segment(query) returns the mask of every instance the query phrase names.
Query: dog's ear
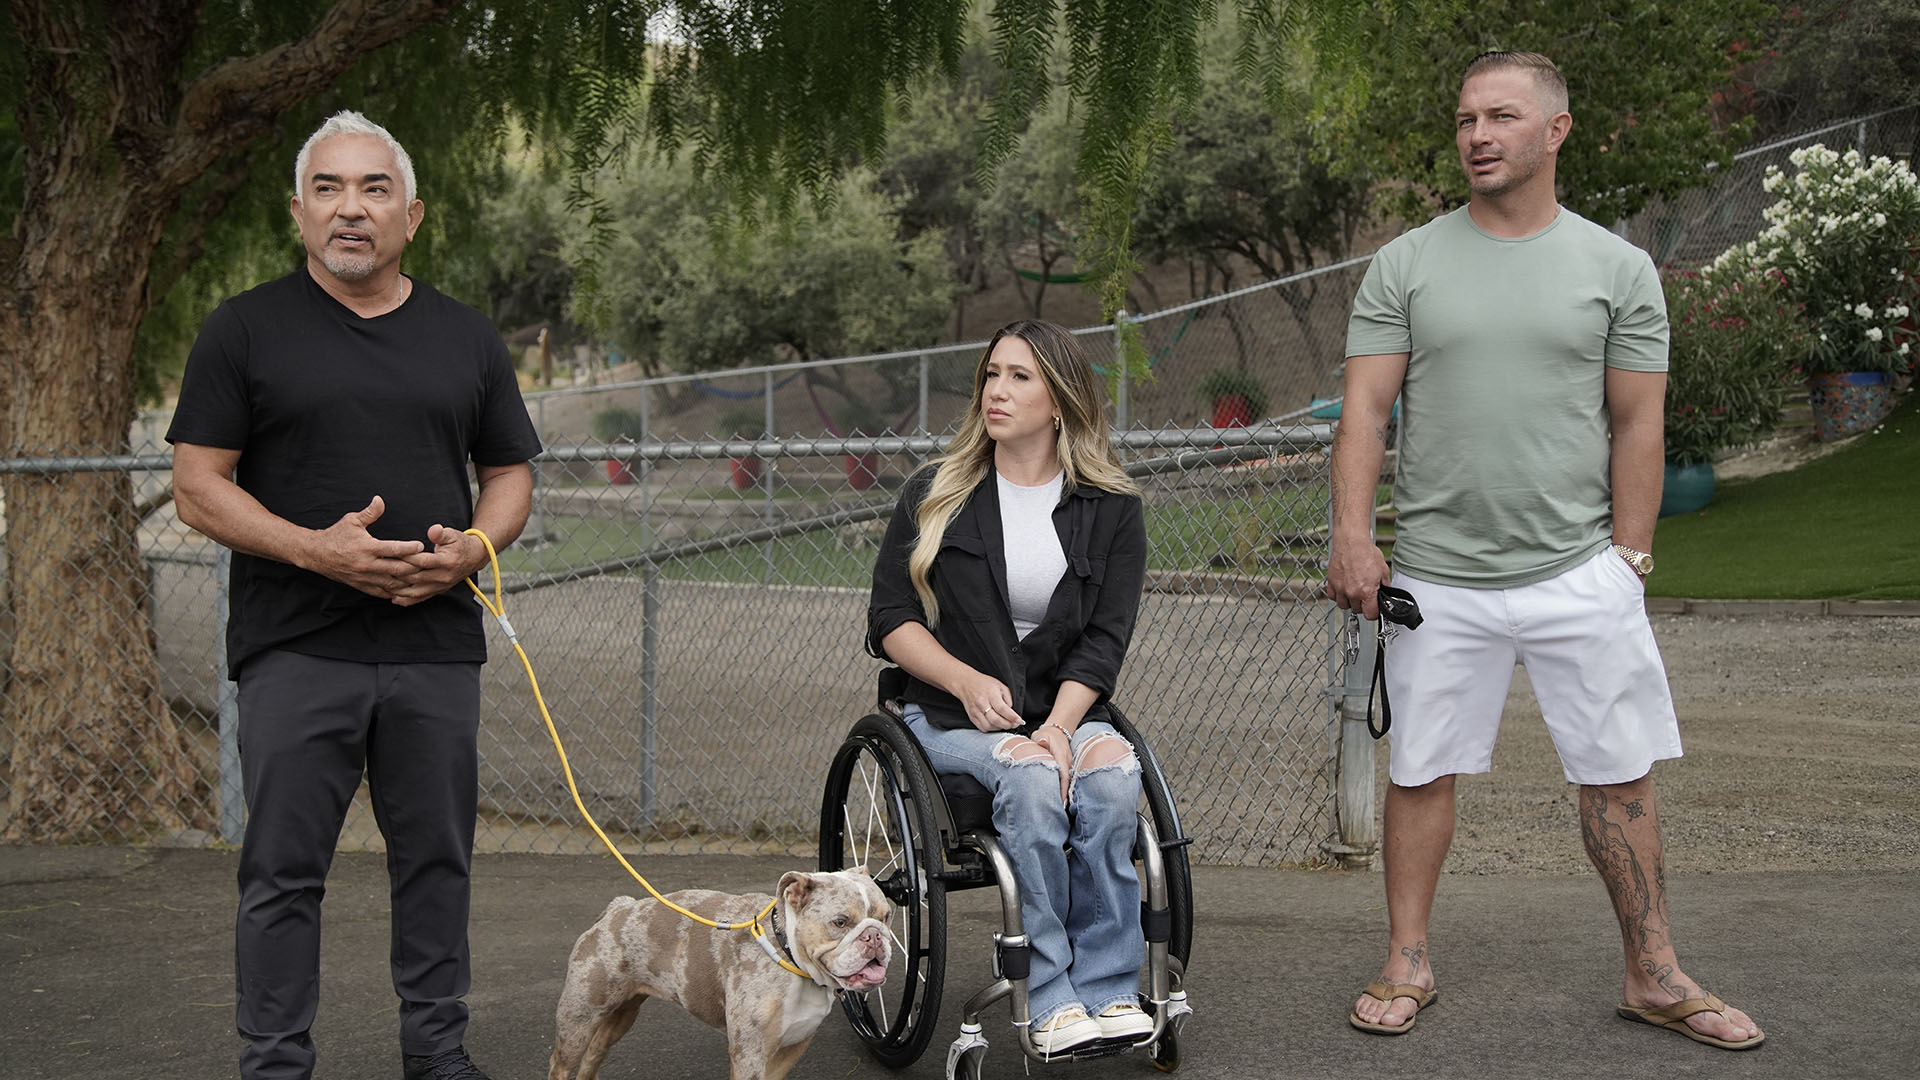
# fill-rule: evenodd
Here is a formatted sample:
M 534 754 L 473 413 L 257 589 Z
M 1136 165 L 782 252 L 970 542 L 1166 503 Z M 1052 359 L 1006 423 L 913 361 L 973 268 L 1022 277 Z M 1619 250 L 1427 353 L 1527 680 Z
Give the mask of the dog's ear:
M 812 890 L 813 884 L 811 876 L 803 872 L 791 871 L 783 874 L 778 886 L 778 893 L 785 902 L 796 908 L 801 907 Z

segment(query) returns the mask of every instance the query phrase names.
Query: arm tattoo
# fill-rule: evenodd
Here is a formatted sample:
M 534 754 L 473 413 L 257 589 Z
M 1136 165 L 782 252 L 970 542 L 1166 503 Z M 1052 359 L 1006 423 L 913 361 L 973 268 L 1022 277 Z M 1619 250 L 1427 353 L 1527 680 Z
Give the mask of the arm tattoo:
M 1636 820 L 1644 815 L 1645 812 L 1639 799 L 1628 802 L 1623 806 L 1629 821 Z

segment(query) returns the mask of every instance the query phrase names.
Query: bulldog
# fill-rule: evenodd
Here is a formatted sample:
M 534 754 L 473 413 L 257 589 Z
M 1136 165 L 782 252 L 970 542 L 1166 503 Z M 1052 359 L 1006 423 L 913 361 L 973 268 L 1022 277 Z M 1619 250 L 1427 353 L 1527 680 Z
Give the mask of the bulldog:
M 732 1080 L 782 1080 L 800 1058 L 841 991 L 867 991 L 884 983 L 893 943 L 886 924 L 891 905 L 865 870 L 786 874 L 778 882 L 777 923 L 762 921 L 773 940 L 775 925 L 785 940 L 772 946 L 808 976 L 801 978 L 780 965 L 748 930 L 720 931 L 695 922 L 652 899 L 616 898 L 574 945 L 556 1012 L 556 1035 L 549 1065 L 549 1080 L 594 1080 L 609 1049 L 630 1029 L 640 1006 L 649 996 L 669 1000 L 727 1036 Z M 668 895 L 675 904 L 720 923 L 746 923 L 766 907 L 772 898 L 764 894 L 735 895 L 705 890 L 688 890 Z

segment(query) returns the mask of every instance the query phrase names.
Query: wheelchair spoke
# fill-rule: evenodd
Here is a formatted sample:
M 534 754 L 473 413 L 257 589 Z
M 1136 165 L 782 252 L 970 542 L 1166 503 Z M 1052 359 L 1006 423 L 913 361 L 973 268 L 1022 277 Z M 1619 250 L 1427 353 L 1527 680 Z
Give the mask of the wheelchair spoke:
M 877 763 L 870 767 L 863 765 L 860 771 L 862 784 L 866 792 L 866 827 L 865 846 L 858 852 L 858 860 L 878 879 L 884 879 L 900 862 L 900 854 L 892 836 L 896 829 L 886 820 L 889 809 L 888 801 L 881 792 L 879 767 Z M 887 859 L 877 867 L 870 862 L 875 856 L 873 839 L 876 828 L 886 848 Z

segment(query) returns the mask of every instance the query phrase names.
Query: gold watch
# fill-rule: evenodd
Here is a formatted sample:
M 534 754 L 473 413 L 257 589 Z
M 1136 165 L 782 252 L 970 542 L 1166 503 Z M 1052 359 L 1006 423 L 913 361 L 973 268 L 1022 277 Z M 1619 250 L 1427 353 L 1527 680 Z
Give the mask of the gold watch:
M 1653 555 L 1617 543 L 1612 545 L 1612 551 L 1625 561 L 1639 577 L 1645 578 L 1653 572 L 1655 564 Z

